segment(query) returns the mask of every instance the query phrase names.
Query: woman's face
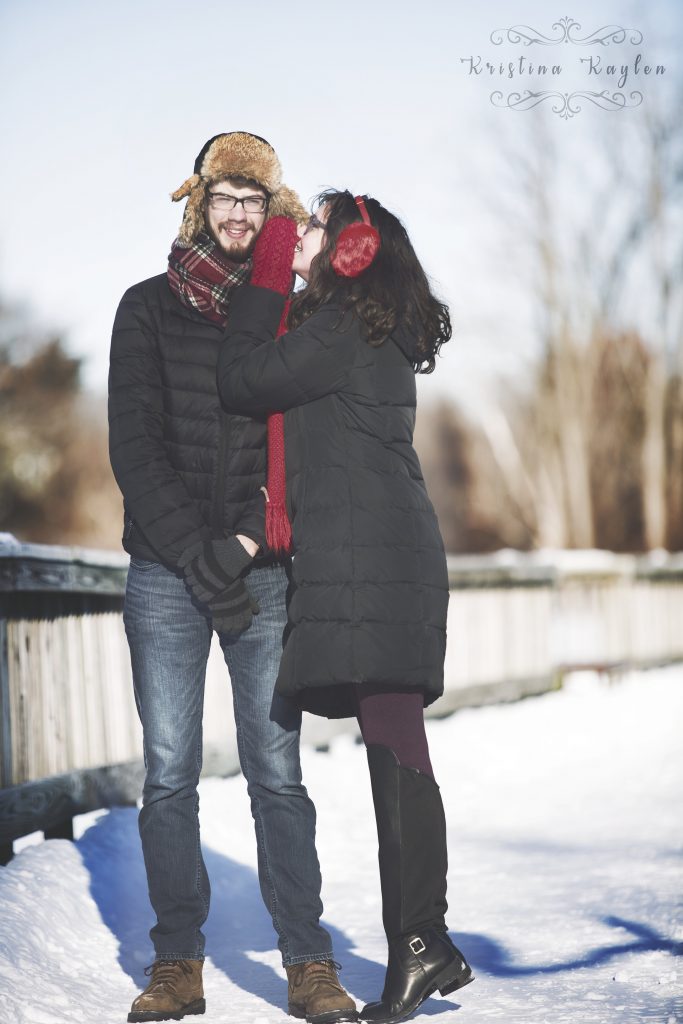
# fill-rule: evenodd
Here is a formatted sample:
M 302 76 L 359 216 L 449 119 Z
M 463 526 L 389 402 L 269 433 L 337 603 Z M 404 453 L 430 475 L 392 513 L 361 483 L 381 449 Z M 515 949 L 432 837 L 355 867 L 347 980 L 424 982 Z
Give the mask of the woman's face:
M 311 263 L 321 250 L 324 241 L 325 225 L 328 214 L 327 204 L 323 204 L 311 218 L 305 226 L 299 226 L 299 241 L 295 249 L 293 264 L 293 269 L 304 281 L 308 282 Z

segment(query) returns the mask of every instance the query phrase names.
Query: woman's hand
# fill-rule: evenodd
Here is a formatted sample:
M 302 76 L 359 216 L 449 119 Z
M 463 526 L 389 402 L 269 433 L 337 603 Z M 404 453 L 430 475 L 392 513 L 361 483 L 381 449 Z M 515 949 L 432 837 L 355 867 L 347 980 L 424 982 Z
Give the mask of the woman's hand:
M 238 534 L 237 533 L 236 538 L 243 546 L 248 554 L 253 558 L 259 550 L 259 545 L 252 539 L 244 535 Z
M 288 295 L 292 285 L 294 250 L 298 241 L 298 231 L 296 221 L 287 217 L 275 217 L 267 221 L 258 238 L 254 249 L 251 284 L 270 289 L 284 295 Z

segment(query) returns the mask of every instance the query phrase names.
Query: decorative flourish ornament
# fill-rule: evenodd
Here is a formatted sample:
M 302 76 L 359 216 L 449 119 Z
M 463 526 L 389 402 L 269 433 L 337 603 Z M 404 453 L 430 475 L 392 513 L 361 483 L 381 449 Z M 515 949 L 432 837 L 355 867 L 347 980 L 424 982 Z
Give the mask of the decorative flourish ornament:
M 588 36 L 580 37 L 576 34 L 581 31 L 582 25 L 572 18 L 564 17 L 550 27 L 557 32 L 555 36 L 546 35 L 526 25 L 516 25 L 506 29 L 493 30 L 489 38 L 494 45 L 500 45 L 506 40 L 512 44 L 553 46 L 563 42 L 583 46 L 619 44 L 624 42 L 628 33 L 630 33 L 629 42 L 633 45 L 639 45 L 644 39 L 641 31 L 633 29 L 626 29 L 617 25 L 607 25 L 597 29 Z
M 495 106 L 518 110 L 528 110 L 548 100 L 556 100 L 551 110 L 564 119 L 569 119 L 582 111 L 582 101 L 588 101 L 605 110 L 620 110 L 626 108 L 639 106 L 643 100 L 643 94 L 633 90 L 628 97 L 622 92 L 609 93 L 606 89 L 601 92 L 589 91 L 575 91 L 570 93 L 555 91 L 534 91 L 527 90 L 522 93 L 512 92 L 505 96 L 500 90 L 490 94 L 491 103 Z

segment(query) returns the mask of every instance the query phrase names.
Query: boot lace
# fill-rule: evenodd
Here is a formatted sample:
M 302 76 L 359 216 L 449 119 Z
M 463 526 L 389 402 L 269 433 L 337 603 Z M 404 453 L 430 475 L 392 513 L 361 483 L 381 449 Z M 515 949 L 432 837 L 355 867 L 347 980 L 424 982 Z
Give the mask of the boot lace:
M 333 960 L 326 960 L 324 961 L 309 961 L 301 965 L 300 980 L 300 984 L 306 980 L 313 984 L 316 988 L 328 985 L 335 989 L 341 988 L 335 973 L 341 971 L 342 965 Z
M 180 979 L 179 970 L 188 977 L 193 971 L 186 960 L 156 960 L 144 970 L 146 976 L 152 976 L 152 980 L 148 989 L 164 988 L 176 996 L 176 983 Z

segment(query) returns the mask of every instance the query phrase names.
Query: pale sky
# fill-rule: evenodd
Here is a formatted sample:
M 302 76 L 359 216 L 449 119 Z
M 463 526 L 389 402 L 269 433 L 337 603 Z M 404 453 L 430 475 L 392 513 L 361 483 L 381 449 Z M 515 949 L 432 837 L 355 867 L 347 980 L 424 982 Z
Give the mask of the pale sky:
M 206 139 L 221 131 L 246 130 L 267 137 L 280 155 L 285 179 L 307 203 L 322 188 L 333 185 L 372 194 L 402 218 L 440 295 L 450 304 L 456 333 L 433 377 L 419 382 L 425 396 L 444 392 L 475 406 L 495 373 L 523 373 L 534 353 L 535 336 L 528 291 L 520 271 L 525 249 L 502 213 L 506 153 L 529 131 L 537 112 L 495 108 L 489 98 L 492 90 L 617 88 L 605 75 L 588 78 L 578 61 L 600 47 L 492 45 L 490 33 L 523 24 L 554 38 L 553 22 L 566 14 L 539 1 L 426 2 L 264 3 L 257 5 L 120 0 L 107 4 L 85 0 L 0 0 L 0 137 L 2 141 L 0 232 L 0 297 L 26 306 L 37 323 L 62 330 L 70 351 L 84 357 L 87 386 L 104 389 L 112 319 L 123 291 L 135 282 L 163 271 L 183 210 L 168 197 L 192 171 L 194 158 Z M 608 24 L 643 31 L 643 43 L 601 49 L 602 60 L 628 60 L 630 78 L 624 89 L 641 88 L 645 103 L 658 103 L 683 69 L 683 5 L 677 0 L 651 0 L 646 8 L 634 2 L 575 0 L 570 7 L 583 37 Z M 605 111 L 592 106 L 568 121 L 552 114 L 547 103 L 545 119 L 562 159 L 567 217 L 573 217 L 589 191 L 596 138 L 608 131 L 624 145 L 635 123 L 635 111 Z M 523 54 L 529 61 L 563 61 L 562 81 L 469 75 L 461 58 L 517 59 Z M 650 64 L 665 63 L 666 76 L 636 81 L 631 64 L 638 50 Z

